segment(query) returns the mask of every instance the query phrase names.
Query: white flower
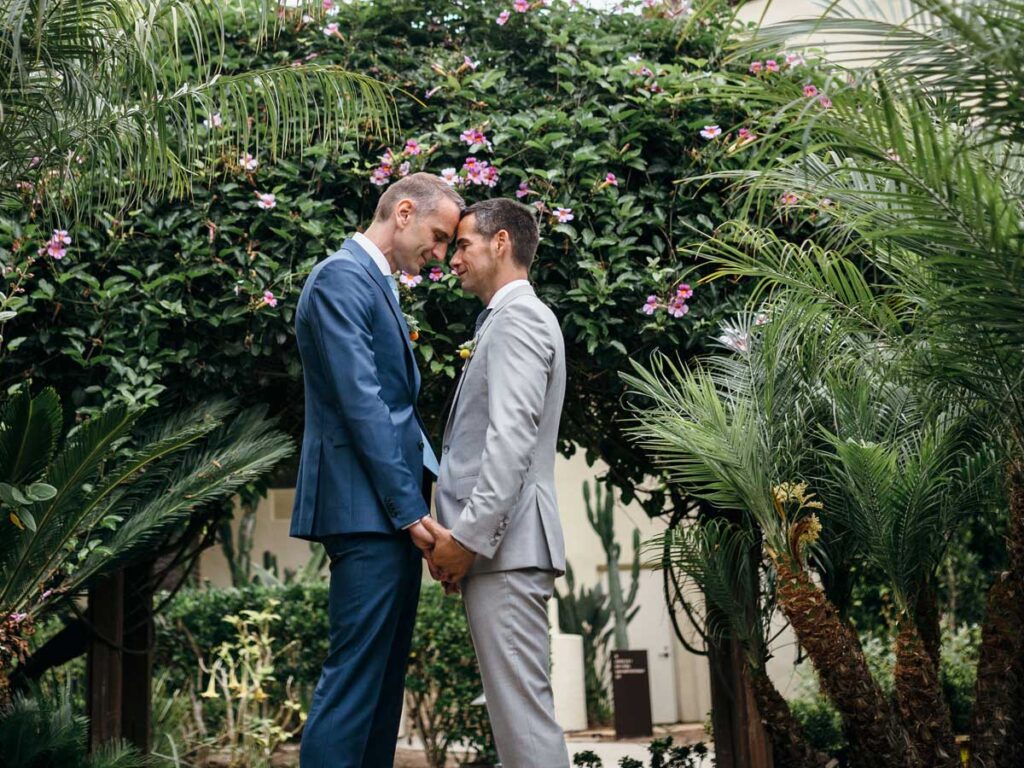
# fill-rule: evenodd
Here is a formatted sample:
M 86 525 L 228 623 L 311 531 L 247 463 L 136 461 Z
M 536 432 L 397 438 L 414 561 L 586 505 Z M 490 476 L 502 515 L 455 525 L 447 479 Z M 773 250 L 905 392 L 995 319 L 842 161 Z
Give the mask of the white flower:
M 276 196 L 272 193 L 262 193 L 256 192 L 257 202 L 257 206 L 264 210 L 269 210 L 276 207 Z
M 248 152 L 239 158 L 239 163 L 242 168 L 247 171 L 255 171 L 259 164 L 257 159 Z
M 440 172 L 440 176 L 449 186 L 453 186 L 457 185 L 459 179 L 457 170 L 454 168 L 445 168 Z

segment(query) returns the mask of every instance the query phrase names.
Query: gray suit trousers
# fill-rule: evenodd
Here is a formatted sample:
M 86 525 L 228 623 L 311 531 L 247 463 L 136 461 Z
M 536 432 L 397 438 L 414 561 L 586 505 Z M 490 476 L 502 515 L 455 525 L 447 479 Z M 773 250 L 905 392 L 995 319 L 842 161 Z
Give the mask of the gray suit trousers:
M 462 581 L 462 591 L 472 637 L 479 662 L 488 711 L 497 748 L 503 768 L 569 768 L 569 760 L 563 732 L 555 720 L 549 669 L 549 636 L 546 604 L 553 594 L 555 572 L 537 569 L 525 569 L 471 575 Z

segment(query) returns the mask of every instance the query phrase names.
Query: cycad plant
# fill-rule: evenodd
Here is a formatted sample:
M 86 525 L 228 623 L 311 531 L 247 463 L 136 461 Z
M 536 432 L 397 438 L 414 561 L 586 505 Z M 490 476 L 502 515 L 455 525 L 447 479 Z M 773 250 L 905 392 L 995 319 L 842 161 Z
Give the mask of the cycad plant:
M 294 450 L 290 442 L 266 417 L 263 406 L 240 411 L 230 402 L 212 401 L 160 418 L 147 418 L 144 410 L 114 404 L 64 434 L 62 413 L 57 396 L 49 389 L 34 397 L 23 389 L 5 402 L 0 413 L 0 491 L 3 497 L 3 534 L 0 538 L 0 610 L 6 650 L 0 668 L 0 680 L 6 689 L 6 679 L 24 649 L 24 639 L 34 622 L 86 587 L 91 580 L 145 557 L 175 526 L 204 504 L 223 498 L 267 472 Z
M 809 454 L 828 458 L 803 476 L 826 506 L 821 516 L 825 529 L 842 524 L 860 556 L 877 566 L 896 598 L 899 615 L 895 712 L 878 711 L 896 747 L 905 736 L 908 748 L 886 765 L 952 764 L 947 712 L 934 683 L 937 641 L 929 576 L 970 492 L 1001 499 L 1007 510 L 1008 570 L 994 575 L 980 657 L 971 751 L 974 766 L 1015 766 L 1024 761 L 1024 330 L 1024 176 L 1020 127 L 1024 122 L 1024 66 L 1018 42 L 1024 37 L 1024 16 L 1017 2 L 911 0 L 889 21 L 861 18 L 852 3 L 831 4 L 825 16 L 761 28 L 735 48 L 733 61 L 745 70 L 750 57 L 775 56 L 796 37 L 815 35 L 832 67 L 829 77 L 725 75 L 722 93 L 764 106 L 763 121 L 746 129 L 749 169 L 731 174 L 753 217 L 789 225 L 792 241 L 786 242 L 755 227 L 728 225 L 689 250 L 718 266 L 713 278 L 754 278 L 756 308 L 766 301 L 771 319 L 791 325 L 797 359 L 818 350 L 829 358 L 811 389 L 824 394 L 829 413 L 806 421 L 801 411 L 790 411 L 814 433 Z M 793 614 L 788 563 L 780 563 L 779 600 L 816 665 L 825 689 L 845 717 L 860 765 L 881 762 L 828 680 L 800 626 L 807 614 L 821 627 L 812 599 Z M 659 410 L 697 465 L 708 442 L 690 435 L 717 426 L 706 403 L 700 411 Z M 855 639 L 836 633 L 819 649 L 842 667 L 856 659 Z M 774 469 L 786 447 L 771 439 L 765 465 Z M 695 370 L 680 376 L 707 396 L 706 376 Z M 715 475 L 715 494 L 746 474 Z M 717 382 L 716 399 L 726 401 L 731 373 Z M 837 570 L 824 546 L 823 583 Z M 744 498 L 744 507 L 763 525 L 757 499 Z M 771 346 L 772 330 L 755 343 Z M 804 582 L 802 592 L 811 596 L 816 585 Z M 663 451 L 661 435 L 651 445 Z

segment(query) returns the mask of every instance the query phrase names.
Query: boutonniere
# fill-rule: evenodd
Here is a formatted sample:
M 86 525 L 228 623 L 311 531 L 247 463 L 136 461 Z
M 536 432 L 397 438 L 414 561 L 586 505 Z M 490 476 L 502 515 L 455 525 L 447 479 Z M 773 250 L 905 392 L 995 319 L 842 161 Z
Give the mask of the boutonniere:
M 458 348 L 458 355 L 462 360 L 467 361 L 471 358 L 475 350 L 477 342 L 477 338 L 475 335 L 472 339 L 461 344 Z
M 409 336 L 411 342 L 417 342 L 420 336 L 419 324 L 416 317 L 403 311 L 402 313 L 409 331 Z

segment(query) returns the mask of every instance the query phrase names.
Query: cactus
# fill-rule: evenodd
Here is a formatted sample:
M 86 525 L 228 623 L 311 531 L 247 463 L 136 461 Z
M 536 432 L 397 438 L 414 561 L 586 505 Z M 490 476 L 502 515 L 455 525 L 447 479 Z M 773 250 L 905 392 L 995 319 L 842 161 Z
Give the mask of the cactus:
M 612 490 L 605 491 L 600 481 L 595 479 L 594 484 L 593 505 L 589 483 L 583 483 L 583 493 L 588 519 L 593 529 L 601 540 L 607 559 L 609 600 L 614 623 L 615 649 L 620 650 L 628 650 L 627 628 L 639 608 L 633 608 L 638 593 L 640 562 L 640 531 L 634 528 L 633 537 L 633 546 L 634 552 L 631 570 L 631 583 L 628 595 L 624 598 L 619 571 L 619 561 L 621 553 L 621 547 L 615 539 L 614 524 L 614 494 Z

